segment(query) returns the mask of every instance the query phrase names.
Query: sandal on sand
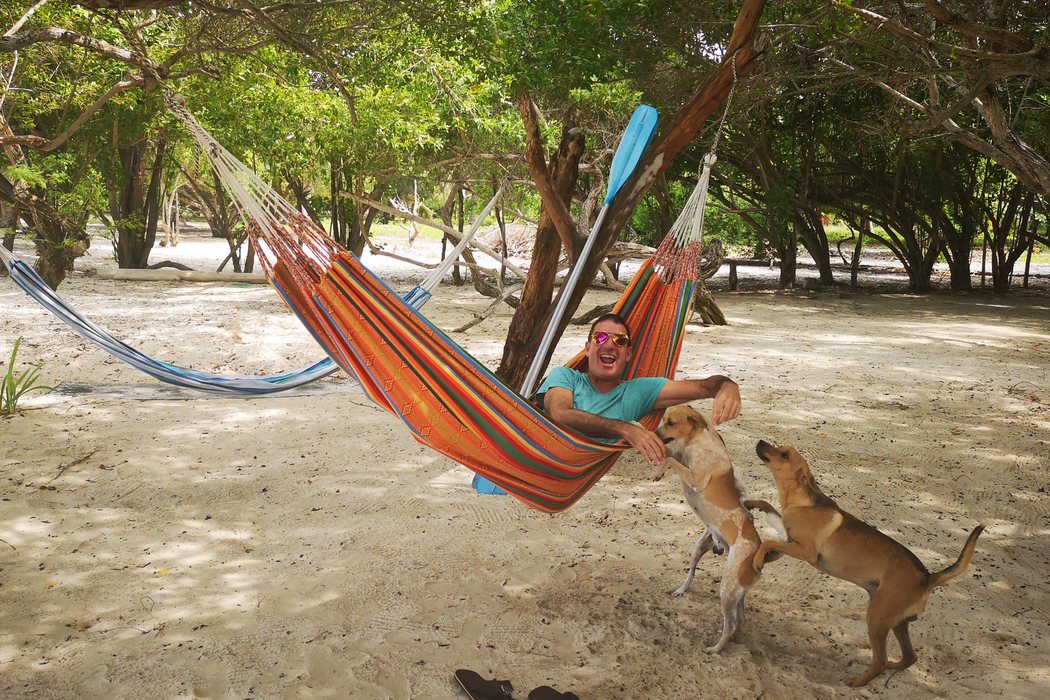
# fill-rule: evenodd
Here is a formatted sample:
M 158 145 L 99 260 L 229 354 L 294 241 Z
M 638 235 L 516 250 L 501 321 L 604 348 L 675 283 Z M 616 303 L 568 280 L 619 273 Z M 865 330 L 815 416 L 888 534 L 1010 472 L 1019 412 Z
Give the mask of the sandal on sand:
M 540 686 L 531 691 L 528 696 L 528 700 L 579 700 L 578 696 L 571 692 L 562 693 L 549 686 Z
M 454 677 L 471 700 L 511 700 L 513 691 L 511 681 L 491 680 L 485 680 L 477 673 L 468 669 L 459 669 L 454 672 Z

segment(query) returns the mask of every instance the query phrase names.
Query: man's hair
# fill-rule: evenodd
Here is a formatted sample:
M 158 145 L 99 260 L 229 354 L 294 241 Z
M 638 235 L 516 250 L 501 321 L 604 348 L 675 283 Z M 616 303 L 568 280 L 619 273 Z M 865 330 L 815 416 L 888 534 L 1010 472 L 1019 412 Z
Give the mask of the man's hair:
M 602 315 L 593 322 L 590 328 L 588 339 L 592 336 L 597 325 L 602 322 L 611 320 L 622 326 L 626 329 L 628 336 L 631 336 L 631 330 L 625 319 L 619 314 L 610 312 Z

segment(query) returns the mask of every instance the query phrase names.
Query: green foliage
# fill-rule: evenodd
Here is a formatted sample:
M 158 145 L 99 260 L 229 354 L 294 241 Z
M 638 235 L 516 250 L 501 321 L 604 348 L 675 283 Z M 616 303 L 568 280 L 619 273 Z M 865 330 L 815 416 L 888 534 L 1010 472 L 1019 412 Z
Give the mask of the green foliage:
M 535 217 L 540 205 L 521 156 L 524 137 L 515 99 L 526 89 L 541 108 L 546 146 L 557 147 L 564 109 L 576 107 L 587 146 L 573 208 L 608 170 L 608 158 L 631 111 L 641 101 L 658 107 L 663 129 L 690 94 L 707 79 L 729 36 L 740 2 L 685 3 L 666 0 L 363 0 L 353 3 L 283 3 L 266 10 L 287 36 L 309 40 L 291 47 L 266 26 L 238 13 L 217 12 L 208 4 L 183 3 L 157 12 L 88 10 L 75 3 L 44 3 L 25 28 L 53 26 L 145 53 L 158 64 L 170 59 L 166 85 L 185 95 L 191 110 L 216 139 L 287 196 L 290 180 L 322 219 L 349 202 L 329 202 L 334 181 L 342 191 L 417 194 L 432 210 L 444 205 L 452 182 L 472 188 L 467 216 L 481 208 L 494 181 L 514 181 L 507 209 Z M 792 246 L 796 212 L 830 211 L 854 226 L 863 216 L 888 240 L 883 221 L 895 210 L 899 228 L 970 241 L 975 223 L 988 218 L 974 207 L 1000 208 L 995 191 L 977 186 L 988 161 L 935 147 L 936 132 L 913 142 L 909 125 L 920 116 L 865 76 L 870 75 L 919 101 L 929 89 L 891 34 L 876 31 L 856 15 L 808 0 L 798 3 L 767 3 L 761 20 L 772 41 L 763 67 L 738 85 L 719 149 L 717 196 L 708 198 L 706 234 L 745 246 L 770 238 Z M 21 180 L 77 223 L 109 208 L 110 197 L 130 171 L 116 146 L 168 134 L 168 183 L 181 163 L 208 185 L 207 167 L 188 135 L 164 112 L 158 90 L 120 92 L 83 122 L 62 146 L 45 154 L 25 147 L 26 165 L 6 169 L 7 177 Z M 56 137 L 69 129 L 88 106 L 138 69 L 94 51 L 58 42 L 39 42 L 20 50 L 3 106 L 14 133 Z M 1010 127 L 1035 150 L 1045 153 L 1050 133 L 1046 89 L 1019 75 L 995 83 L 1017 110 Z M 713 117 L 699 138 L 669 166 L 670 211 L 680 211 L 717 122 Z M 1002 27 L 1042 44 L 1041 3 L 1011 5 Z M 667 213 L 641 206 L 634 214 L 628 234 L 645 243 L 660 238 Z M 985 129 L 969 107 L 956 118 L 962 128 L 979 133 Z M 944 55 L 943 70 L 961 75 L 962 56 Z M 960 44 L 949 24 L 931 29 L 947 44 Z M 11 27 L 24 10 L 4 7 L 0 16 Z
M 0 386 L 0 415 L 11 415 L 19 411 L 18 404 L 22 396 L 31 391 L 51 391 L 53 387 L 43 385 L 39 383 L 43 364 L 39 364 L 21 373 L 15 373 L 15 364 L 18 351 L 23 338 L 19 337 L 16 341 L 13 348 L 5 375 Z
M 4 169 L 4 174 L 9 180 L 16 181 L 20 180 L 25 182 L 29 187 L 45 187 L 47 183 L 44 173 L 41 169 L 25 164 L 10 165 Z

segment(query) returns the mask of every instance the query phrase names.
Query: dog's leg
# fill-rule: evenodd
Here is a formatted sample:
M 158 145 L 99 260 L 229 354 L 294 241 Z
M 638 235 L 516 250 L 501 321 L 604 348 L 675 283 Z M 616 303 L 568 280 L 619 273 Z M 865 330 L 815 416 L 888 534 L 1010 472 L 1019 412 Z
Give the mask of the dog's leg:
M 707 653 L 719 654 L 726 644 L 739 630 L 743 623 L 743 601 L 747 589 L 738 581 L 732 578 L 727 574 L 723 579 L 720 593 L 723 618 L 723 628 L 721 636 L 717 642 L 712 646 L 704 648 Z
M 748 510 L 756 510 L 756 509 L 779 518 L 780 514 L 778 510 L 767 501 L 760 499 L 748 499 L 743 501 L 742 505 Z
M 910 638 L 909 628 L 910 620 L 905 620 L 893 628 L 894 634 L 900 646 L 902 654 L 901 660 L 897 662 L 889 662 L 887 667 L 895 669 L 903 669 L 908 667 L 917 661 L 917 655 L 914 650 Z
M 773 561 L 772 553 L 777 553 L 802 560 L 816 567 L 817 559 L 816 553 L 799 543 L 791 541 L 763 540 L 756 553 L 753 560 L 753 567 L 756 573 L 760 573 L 763 566 L 767 559 Z
M 686 483 L 691 485 L 697 480 L 691 469 L 690 469 L 681 462 L 673 457 L 667 456 L 661 464 L 653 466 L 651 476 L 654 481 L 660 481 L 663 477 L 668 467 L 671 467 Z
M 786 541 L 790 539 L 786 531 L 780 512 L 765 500 L 757 499 L 744 500 L 742 504 L 746 510 L 750 511 L 755 510 L 759 510 L 765 513 L 769 517 L 770 521 L 778 533 L 781 539 Z M 775 559 L 771 557 L 767 557 L 767 561 L 774 561 Z
M 686 579 L 681 586 L 671 593 L 675 596 L 683 595 L 692 582 L 699 559 L 707 552 L 714 548 L 715 544 L 715 538 L 711 530 L 708 529 L 698 538 L 693 551 Z
M 716 644 L 704 650 L 710 653 L 719 653 L 730 640 L 737 634 L 744 624 L 744 601 L 748 588 L 746 581 L 753 581 L 749 569 L 752 558 L 758 546 L 750 540 L 738 540 L 730 549 L 720 588 L 720 597 L 723 616 L 723 629 L 721 637 Z
M 868 607 L 867 616 L 869 639 L 872 651 L 871 665 L 866 673 L 848 680 L 848 685 L 855 687 L 864 686 L 888 668 L 887 653 L 887 639 L 890 629 L 889 617 L 890 611 L 884 602 L 886 598 L 885 591 L 876 591 Z M 880 597 L 880 592 L 884 594 Z

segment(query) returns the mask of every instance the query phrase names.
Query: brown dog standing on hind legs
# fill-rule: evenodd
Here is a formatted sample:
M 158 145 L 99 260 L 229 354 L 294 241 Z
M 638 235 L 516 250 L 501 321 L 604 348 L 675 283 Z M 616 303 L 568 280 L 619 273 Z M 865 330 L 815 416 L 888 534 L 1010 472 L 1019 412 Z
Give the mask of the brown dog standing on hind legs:
M 805 561 L 824 573 L 859 585 L 869 593 L 867 624 L 872 653 L 871 665 L 867 672 L 848 681 L 854 687 L 865 685 L 888 668 L 904 669 L 918 659 L 910 640 L 908 625 L 924 610 L 931 590 L 964 573 L 969 565 L 983 525 L 978 525 L 970 534 L 957 561 L 942 571 L 931 574 L 912 552 L 891 538 L 839 508 L 834 501 L 820 491 L 806 462 L 793 447 L 772 445 L 759 440 L 755 451 L 772 473 L 779 491 L 782 519 L 790 541 L 764 541 L 752 561 L 759 572 L 770 553 L 776 552 Z M 892 629 L 902 651 L 902 660 L 893 663 L 887 660 L 887 636 Z
M 741 488 L 737 480 L 725 445 L 717 431 L 695 409 L 682 405 L 668 410 L 663 423 L 656 432 L 667 446 L 667 460 L 652 474 L 657 481 L 662 477 L 666 466 L 672 467 L 681 477 L 686 500 L 707 527 L 695 545 L 685 581 L 672 595 L 683 595 L 692 581 L 699 559 L 708 551 L 726 552 L 728 556 L 720 587 L 720 595 L 723 618 L 722 635 L 714 645 L 705 649 L 711 653 L 719 653 L 744 623 L 744 599 L 747 591 L 759 577 L 751 563 L 761 541 L 747 509 L 758 508 L 775 516 L 779 524 L 778 512 L 765 501 L 741 501 Z

